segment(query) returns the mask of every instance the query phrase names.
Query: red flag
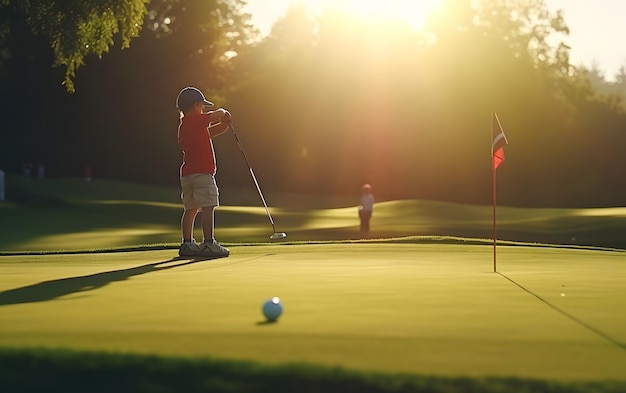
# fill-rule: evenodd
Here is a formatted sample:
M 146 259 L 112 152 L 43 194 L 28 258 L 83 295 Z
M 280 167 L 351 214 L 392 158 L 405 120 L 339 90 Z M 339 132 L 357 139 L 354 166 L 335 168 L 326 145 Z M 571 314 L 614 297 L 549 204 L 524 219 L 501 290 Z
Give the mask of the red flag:
M 503 131 L 496 113 L 494 112 L 492 115 L 492 130 L 493 136 L 492 145 L 491 149 L 493 162 L 492 163 L 494 171 L 505 160 L 504 151 L 504 146 L 508 144 L 508 141 Z

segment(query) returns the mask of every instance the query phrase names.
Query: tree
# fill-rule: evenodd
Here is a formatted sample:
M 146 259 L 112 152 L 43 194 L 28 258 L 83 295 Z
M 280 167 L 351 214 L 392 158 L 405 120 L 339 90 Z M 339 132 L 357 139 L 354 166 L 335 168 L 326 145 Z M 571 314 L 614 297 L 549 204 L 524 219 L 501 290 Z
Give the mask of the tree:
M 147 11 L 146 6 L 151 0 L 68 0 L 60 1 L 38 0 L 0 0 L 0 11 L 3 17 L 0 32 L 5 36 L 10 30 L 10 25 L 7 24 L 10 17 L 17 17 L 26 20 L 32 32 L 49 43 L 54 52 L 54 65 L 64 67 L 63 83 L 69 92 L 75 92 L 74 79 L 76 72 L 84 63 L 84 59 L 92 53 L 100 57 L 114 44 L 115 37 L 119 34 L 122 49 L 129 47 L 131 39 L 139 35 Z
M 295 9 L 274 27 L 270 36 L 255 48 L 253 61 L 248 55 L 237 62 L 249 76 L 233 94 L 245 115 L 243 129 L 255 129 L 254 135 L 244 136 L 258 147 L 272 140 L 271 148 L 251 150 L 261 180 L 272 189 L 337 194 L 353 193 L 363 181 L 376 184 L 380 198 L 421 198 L 481 203 L 490 202 L 489 112 L 499 112 L 510 140 L 509 160 L 501 178 L 502 203 L 525 205 L 609 204 L 620 198 L 622 191 L 600 196 L 592 185 L 608 183 L 612 168 L 622 167 L 610 141 L 616 138 L 624 119 L 613 114 L 611 105 L 593 99 L 593 91 L 569 61 L 569 49 L 561 40 L 569 33 L 561 12 L 549 13 L 540 0 L 445 0 L 443 9 L 426 23 L 426 30 L 421 32 L 378 21 L 363 21 L 348 13 L 325 12 L 310 21 L 304 10 Z M 610 159 L 598 160 L 597 152 L 610 151 Z M 602 129 L 591 127 L 595 121 Z
M 141 36 L 134 39 L 132 48 L 124 50 L 114 49 L 106 57 L 84 70 L 77 80 L 81 87 L 77 95 L 85 97 L 92 106 L 84 119 L 85 127 L 93 136 L 101 139 L 100 147 L 89 143 L 94 155 L 116 150 L 117 156 L 103 155 L 98 160 L 104 176 L 131 180 L 138 178 L 153 182 L 175 182 L 180 159 L 175 137 L 178 115 L 175 105 L 175 98 L 180 89 L 189 85 L 199 87 L 216 106 L 226 106 L 225 97 L 232 77 L 230 56 L 241 51 L 241 47 L 250 40 L 251 31 L 246 16 L 239 13 L 238 1 L 225 2 L 213 0 L 152 0 Z M 141 157 L 141 163 L 133 163 L 137 156 Z
M 174 104 L 177 92 L 188 84 L 198 86 L 218 105 L 224 105 L 224 92 L 229 86 L 231 57 L 251 41 L 254 34 L 239 0 L 152 0 L 147 6 L 147 12 L 142 24 L 141 35 L 133 38 L 131 47 L 123 49 L 115 44 L 101 60 L 93 53 L 84 58 L 87 65 L 72 80 L 78 88 L 73 95 L 57 84 L 65 76 L 61 67 L 52 67 L 54 53 L 45 41 L 33 34 L 25 19 L 10 18 L 11 32 L 5 36 L 4 44 L 11 56 L 2 66 L 9 78 L 0 78 L 0 109 L 0 167 L 11 172 L 19 171 L 22 160 L 44 161 L 51 176 L 79 176 L 85 163 L 90 163 L 98 177 L 168 183 L 175 182 L 180 158 L 175 136 L 178 114 Z

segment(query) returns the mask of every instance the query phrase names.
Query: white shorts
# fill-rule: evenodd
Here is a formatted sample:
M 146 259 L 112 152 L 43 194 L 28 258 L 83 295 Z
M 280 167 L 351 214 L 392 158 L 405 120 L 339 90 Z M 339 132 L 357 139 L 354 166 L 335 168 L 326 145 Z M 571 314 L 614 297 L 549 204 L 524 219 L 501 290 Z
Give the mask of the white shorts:
M 215 207 L 219 206 L 219 191 L 213 174 L 203 173 L 193 174 L 181 178 L 180 181 L 182 189 L 181 197 L 184 208 L 186 210 L 196 209 L 204 207 Z

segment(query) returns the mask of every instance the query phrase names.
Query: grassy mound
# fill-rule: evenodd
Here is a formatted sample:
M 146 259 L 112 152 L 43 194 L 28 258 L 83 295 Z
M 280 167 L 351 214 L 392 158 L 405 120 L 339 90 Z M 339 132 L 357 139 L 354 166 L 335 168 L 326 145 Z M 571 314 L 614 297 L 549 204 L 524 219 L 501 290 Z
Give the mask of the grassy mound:
M 177 246 L 180 238 L 179 222 L 182 209 L 177 188 L 155 187 L 99 179 L 88 183 L 80 179 L 54 179 L 26 182 L 13 179 L 6 192 L 15 202 L 0 204 L 5 231 L 0 239 L 0 251 L 100 250 L 121 247 L 138 249 L 158 245 Z M 626 208 L 529 209 L 498 206 L 498 239 L 521 242 L 602 247 L 626 249 Z M 377 202 L 372 220 L 371 239 L 418 237 L 430 236 L 487 239 L 492 237 L 492 206 L 477 206 L 433 201 L 403 200 Z M 277 230 L 287 232 L 289 242 L 356 240 L 361 239 L 356 207 L 357 202 L 338 196 L 286 195 L 266 195 Z M 222 205 L 216 211 L 216 236 L 220 242 L 234 244 L 268 243 L 272 229 L 255 189 L 247 190 L 221 190 Z M 202 237 L 197 229 L 196 238 Z

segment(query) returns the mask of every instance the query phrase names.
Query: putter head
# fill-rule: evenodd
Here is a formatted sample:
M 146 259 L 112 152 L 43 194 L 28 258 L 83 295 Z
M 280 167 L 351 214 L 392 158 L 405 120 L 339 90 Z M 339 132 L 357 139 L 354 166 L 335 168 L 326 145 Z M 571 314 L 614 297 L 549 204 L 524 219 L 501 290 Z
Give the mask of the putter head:
M 283 232 L 281 233 L 274 233 L 270 236 L 270 240 L 278 240 L 283 239 L 287 237 L 287 234 Z

